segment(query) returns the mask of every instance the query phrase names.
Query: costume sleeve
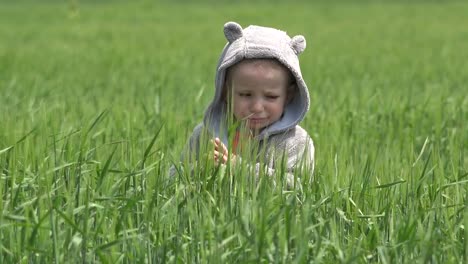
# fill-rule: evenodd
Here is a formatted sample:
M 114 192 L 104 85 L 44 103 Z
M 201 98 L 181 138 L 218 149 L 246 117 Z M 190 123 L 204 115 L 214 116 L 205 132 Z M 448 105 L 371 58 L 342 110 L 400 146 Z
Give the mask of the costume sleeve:
M 199 156 L 200 144 L 200 138 L 203 128 L 203 124 L 198 124 L 194 129 L 191 135 L 184 148 L 180 157 L 180 162 L 188 161 L 190 163 L 195 161 L 198 160 Z M 171 165 L 169 170 L 169 174 L 171 177 L 176 175 L 177 171 L 176 167 L 173 165 Z
M 273 181 L 278 170 L 284 171 L 285 182 L 288 189 L 301 189 L 305 180 L 309 183 L 313 180 L 314 162 L 314 157 L 315 151 L 312 139 L 305 132 L 305 134 L 286 140 L 280 144 L 276 150 L 275 158 L 275 162 L 270 162 L 270 164 L 261 163 L 247 164 L 246 165 L 254 174 L 257 181 L 259 180 L 262 175 L 268 175 Z M 242 164 L 248 162 L 239 158 Z M 275 186 L 278 183 L 274 182 Z

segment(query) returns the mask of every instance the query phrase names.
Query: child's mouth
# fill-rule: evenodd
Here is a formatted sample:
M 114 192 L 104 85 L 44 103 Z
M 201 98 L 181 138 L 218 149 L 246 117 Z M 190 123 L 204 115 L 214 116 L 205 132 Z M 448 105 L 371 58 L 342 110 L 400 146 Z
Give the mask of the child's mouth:
M 260 123 L 265 121 L 267 119 L 265 118 L 250 118 L 247 120 L 251 123 Z

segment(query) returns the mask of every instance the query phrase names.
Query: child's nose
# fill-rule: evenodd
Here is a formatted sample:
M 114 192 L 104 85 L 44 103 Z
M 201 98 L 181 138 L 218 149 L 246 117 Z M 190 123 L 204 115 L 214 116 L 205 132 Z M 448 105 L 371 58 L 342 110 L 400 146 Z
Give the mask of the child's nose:
M 252 102 L 251 108 L 251 112 L 259 112 L 263 111 L 263 105 L 262 100 L 258 99 Z

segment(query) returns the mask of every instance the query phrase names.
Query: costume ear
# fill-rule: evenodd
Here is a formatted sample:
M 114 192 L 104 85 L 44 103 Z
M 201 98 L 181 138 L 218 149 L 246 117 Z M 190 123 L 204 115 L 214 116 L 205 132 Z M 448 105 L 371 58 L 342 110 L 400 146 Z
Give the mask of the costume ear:
M 241 26 L 238 23 L 234 22 L 227 22 L 224 26 L 224 33 L 227 40 L 231 43 L 240 38 L 243 36 L 243 30 Z
M 306 41 L 304 37 L 305 36 L 300 35 L 296 35 L 298 36 L 294 36 L 291 40 L 291 42 L 290 44 L 292 48 L 295 52 L 298 55 L 304 51 L 306 47 Z

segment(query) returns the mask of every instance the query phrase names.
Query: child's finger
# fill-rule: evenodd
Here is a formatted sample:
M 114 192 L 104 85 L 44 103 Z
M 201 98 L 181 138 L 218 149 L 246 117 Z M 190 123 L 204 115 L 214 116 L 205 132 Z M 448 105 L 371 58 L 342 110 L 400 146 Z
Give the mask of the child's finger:
M 229 152 L 228 151 L 227 147 L 221 142 L 220 142 L 218 138 L 217 140 L 214 141 L 215 145 L 215 150 L 222 154 L 227 156 Z
M 220 149 L 219 144 L 215 141 L 217 140 L 210 140 L 211 142 L 214 146 L 214 150 L 216 151 L 220 151 Z
M 227 147 L 223 144 L 221 143 L 222 150 L 223 154 L 227 156 L 229 152 L 228 151 Z
M 225 155 L 217 151 L 214 151 L 213 156 L 214 154 L 213 158 L 214 157 L 215 164 L 218 164 L 220 162 L 223 164 L 227 164 L 228 159 L 228 155 Z
M 215 161 L 219 161 L 221 156 L 223 155 L 219 154 L 221 153 L 215 150 L 213 153 L 213 154 Z
M 215 138 L 213 142 L 216 148 L 219 150 L 219 148 L 221 145 L 222 144 L 219 138 Z
M 226 155 L 228 154 L 228 150 L 226 146 L 221 141 L 219 138 L 215 138 L 214 143 L 215 141 L 215 143 L 218 148 L 217 150 L 222 152 L 222 153 Z

